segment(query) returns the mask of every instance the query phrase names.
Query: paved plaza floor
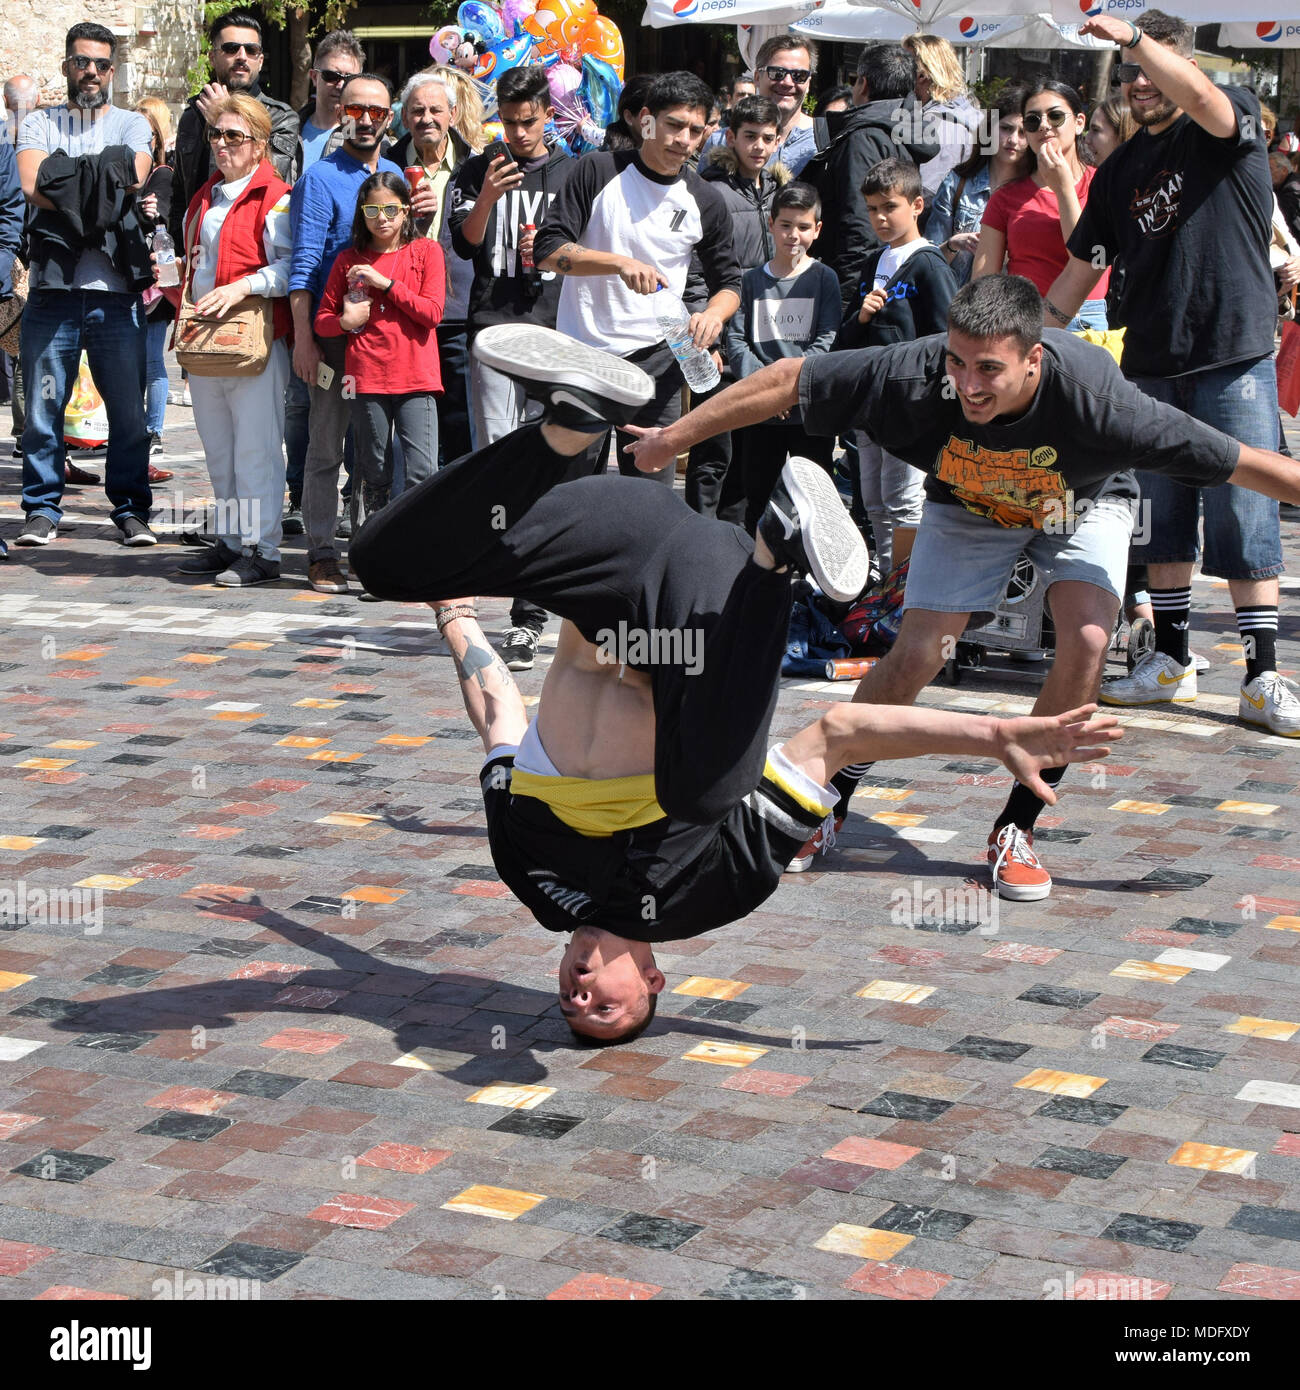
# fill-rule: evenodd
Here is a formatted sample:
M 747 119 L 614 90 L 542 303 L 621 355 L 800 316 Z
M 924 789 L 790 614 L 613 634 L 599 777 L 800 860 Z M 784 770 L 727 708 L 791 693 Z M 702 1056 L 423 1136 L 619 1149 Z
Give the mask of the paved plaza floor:
M 46 550 L 13 550 L 0 571 L 0 1072 L 0 1298 L 156 1298 L 160 1280 L 231 1276 L 259 1281 L 260 1298 L 1049 1299 L 1258 1300 L 1300 1297 L 1300 748 L 1236 722 L 1242 664 L 1225 587 L 1197 579 L 1192 644 L 1211 661 L 1195 706 L 1133 711 L 1113 760 L 1072 770 L 1037 839 L 1057 887 L 1042 904 L 995 903 L 982 891 L 984 842 L 1011 780 L 997 764 L 933 757 L 879 766 L 860 789 L 839 850 L 739 924 L 658 951 L 668 982 L 654 1025 L 630 1047 L 575 1051 L 554 999 L 562 939 L 539 929 L 492 872 L 477 787 L 480 754 L 429 609 L 312 593 L 299 540 L 290 541 L 281 583 L 240 592 L 177 575 L 180 545 L 122 549 L 98 488 L 68 493 L 71 528 Z M 928 688 L 926 705 L 967 710 L 1026 711 L 1035 691 L 1031 669 Z M 209 491 L 190 411 L 169 409 L 167 496 L 190 505 Z M 788 735 L 853 686 L 787 681 L 773 732 Z M 18 532 L 19 464 L 0 461 L 0 535 Z M 1293 579 L 1283 593 L 1282 668 L 1297 657 Z M 485 629 L 501 632 L 507 605 L 485 602 Z M 518 680 L 534 703 L 546 662 Z M 1300 527 L 1283 523 L 1294 570 Z

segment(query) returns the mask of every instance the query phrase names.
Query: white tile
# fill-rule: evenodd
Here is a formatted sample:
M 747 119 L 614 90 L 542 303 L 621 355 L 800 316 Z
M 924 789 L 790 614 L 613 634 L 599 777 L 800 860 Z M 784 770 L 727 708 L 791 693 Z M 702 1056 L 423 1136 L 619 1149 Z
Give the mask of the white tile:
M 1300 1109 L 1300 1086 L 1262 1080 L 1251 1080 L 1237 1094 L 1235 1098 L 1262 1104 L 1277 1105 Z
M 46 1045 L 43 1041 L 11 1037 L 0 1037 L 0 1061 L 16 1061 L 42 1047 Z
M 898 837 L 912 842 L 945 843 L 954 837 L 958 832 L 954 830 L 943 830 L 919 826 L 897 828 Z
M 1230 955 L 1196 951 L 1179 948 L 1169 948 L 1153 958 L 1156 963 L 1180 966 L 1198 970 L 1217 971 L 1232 960 Z
M 207 710 L 226 712 L 248 712 L 260 708 L 259 703 L 254 703 L 223 701 L 203 707 Z

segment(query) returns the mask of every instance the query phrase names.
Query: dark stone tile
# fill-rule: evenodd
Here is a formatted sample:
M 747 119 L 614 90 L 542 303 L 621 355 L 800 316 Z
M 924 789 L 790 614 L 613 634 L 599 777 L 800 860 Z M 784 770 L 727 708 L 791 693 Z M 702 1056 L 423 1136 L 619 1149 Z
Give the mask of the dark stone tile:
M 1034 843 L 1054 843 L 1077 844 L 1088 838 L 1091 832 L 1087 832 L 1060 828 L 1036 828 L 1034 832 Z
M 684 1017 L 713 1019 L 727 1022 L 742 1023 L 760 1010 L 761 1005 L 747 1004 L 734 1000 L 721 1000 L 697 999 L 680 1012 L 680 1016 Z
M 1300 1241 L 1300 1211 L 1248 1205 L 1243 1207 L 1226 1223 L 1229 1229 L 1277 1238 Z
M 234 1124 L 233 1120 L 216 1116 L 206 1116 L 177 1111 L 168 1111 L 136 1131 L 137 1133 L 198 1142 L 205 1142 Z
M 1238 785 L 1234 790 L 1255 793 L 1278 794 L 1290 794 L 1296 791 L 1296 783 L 1260 780 L 1258 781 L 1248 781 Z M 1268 750 L 1268 757 L 1276 756 L 1280 750 Z
M 128 988 L 139 988 L 157 979 L 164 972 L 145 968 L 108 964 L 84 978 L 87 984 L 98 984 Z
M 1234 827 L 1228 831 L 1228 837 L 1233 838 L 1249 838 L 1255 840 L 1271 842 L 1279 842 L 1290 837 L 1292 832 L 1281 828 L 1262 827 L 1244 825 Z
M 1018 1000 L 1073 1009 L 1084 1007 L 1098 996 L 1098 992 L 1086 991 L 1048 984 L 1038 984 L 1018 996 Z
M 1099 1239 L 1119 1241 L 1174 1252 L 1182 1252 L 1203 1228 L 1197 1224 L 1159 1219 L 1132 1213 L 1123 1213 L 1112 1221 L 1100 1235 Z
M 914 918 L 908 924 L 910 929 L 922 932 L 956 935 L 969 934 L 979 923 L 955 917 L 951 919 L 936 920 L 923 917 Z
M 490 1129 L 524 1136 L 548 1139 L 559 1138 L 583 1122 L 583 1118 L 558 1114 L 539 1114 L 531 1112 L 512 1111 L 488 1127 Z
M 34 835 L 39 838 L 75 841 L 95 833 L 94 828 L 59 825 L 50 825 L 35 831 Z
M 974 1217 L 957 1212 L 902 1203 L 898 1203 L 870 1224 L 873 1228 L 939 1240 L 951 1240 L 974 1221 Z
M 139 734 L 126 739 L 126 744 L 133 745 L 154 746 L 161 747 L 168 746 L 180 741 L 180 737 L 154 734 Z
M 1015 1061 L 1030 1050 L 1030 1045 L 1026 1044 L 972 1035 L 964 1038 L 946 1048 L 945 1052 L 979 1059 L 1008 1062 Z
M 339 720 L 346 721 L 373 723 L 383 722 L 391 716 L 383 714 L 361 710 L 350 710 L 339 716 Z
M 784 1277 L 752 1270 L 738 1269 L 729 1272 L 726 1283 L 720 1288 L 707 1291 L 703 1297 L 721 1300 L 785 1301 L 802 1300 L 808 1296 L 806 1288 Z
M 1225 1053 L 1178 1046 L 1159 1042 L 1142 1055 L 1142 1060 L 1157 1064 L 1200 1071 L 1213 1070 L 1224 1057 Z
M 1165 803 L 1176 806 L 1208 809 L 1212 809 L 1219 805 L 1223 798 L 1183 794 L 1171 794 L 1161 798 Z
M 114 1032 L 86 1033 L 69 1045 L 113 1052 L 131 1052 L 154 1040 L 159 1035 L 151 1032 L 135 1031 L 118 1031 Z
M 677 1220 L 630 1212 L 617 1221 L 599 1231 L 597 1235 L 617 1242 L 666 1252 L 675 1250 L 704 1229 L 701 1225 Z
M 1202 886 L 1213 878 L 1214 875 L 1172 870 L 1167 868 L 1160 868 L 1150 872 L 1139 881 L 1143 883 L 1185 888 L 1190 888 Z
M 431 948 L 443 946 L 456 946 L 471 949 L 480 949 L 500 939 L 502 934 L 477 933 L 458 929 L 443 929 L 426 940 L 425 944 Z
M 1033 1113 L 1044 1118 L 1064 1120 L 1104 1127 L 1120 1117 L 1128 1107 L 1124 1105 L 1066 1096 L 1057 1096 Z
M 162 758 L 136 754 L 128 754 L 124 753 L 105 759 L 105 765 L 146 766 L 162 761 Z
M 1187 917 L 1179 917 L 1168 930 L 1198 935 L 1225 938 L 1233 935 L 1241 928 L 1242 922 L 1225 921 Z
M 1031 1162 L 1031 1167 L 1069 1173 L 1083 1177 L 1098 1179 L 1108 1179 L 1127 1161 L 1127 1157 L 1062 1146 L 1052 1146 Z
M 197 1267 L 197 1272 L 224 1277 L 254 1278 L 269 1282 L 279 1278 L 297 1265 L 305 1258 L 304 1254 L 232 1241 Z
M 499 875 L 492 865 L 463 864 L 446 872 L 446 877 L 488 881 L 499 881 Z
M 304 1078 L 254 1070 L 240 1070 L 214 1088 L 218 1090 L 276 1100 L 305 1082 Z
M 115 1162 L 114 1158 L 51 1149 L 10 1170 L 13 1173 L 41 1180 L 76 1183 Z
M 595 1234 L 625 1214 L 617 1208 L 549 1196 L 548 1200 L 517 1218 L 516 1225 L 533 1225 L 580 1234 Z
M 904 1120 L 929 1121 L 936 1119 L 952 1108 L 953 1102 L 933 1098 L 910 1095 L 905 1093 L 886 1092 L 859 1108 L 858 1112 L 883 1116 Z
M 255 942 L 221 938 L 211 938 L 194 948 L 194 953 L 198 953 L 236 959 L 245 959 L 264 948 Z
M 76 1018 L 94 1006 L 90 1003 L 44 997 L 27 1001 L 9 1012 L 10 1016 L 25 1017 L 34 1017 L 52 1020 L 66 1020 Z
M 344 910 L 345 903 L 341 898 L 318 895 L 313 895 L 291 905 L 290 911 L 296 911 L 341 916 Z
M 284 847 L 260 845 L 255 845 L 243 848 L 237 852 L 238 856 L 245 857 L 255 857 L 273 859 L 287 859 L 302 852 L 302 847 Z

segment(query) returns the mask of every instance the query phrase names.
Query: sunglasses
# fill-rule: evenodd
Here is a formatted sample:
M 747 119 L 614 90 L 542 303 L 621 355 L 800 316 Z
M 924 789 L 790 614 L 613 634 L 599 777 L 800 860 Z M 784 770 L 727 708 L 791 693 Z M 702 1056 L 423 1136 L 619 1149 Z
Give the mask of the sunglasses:
M 1116 79 L 1120 84 L 1130 84 L 1136 81 L 1143 72 L 1141 65 L 1133 62 L 1125 62 L 1116 65 L 1114 71 Z
M 207 140 L 211 143 L 223 142 L 228 148 L 239 148 L 246 142 L 255 138 L 249 134 L 233 128 L 220 129 L 212 127 L 208 127 L 206 132 Z
M 1026 132 L 1031 133 L 1037 132 L 1043 124 L 1044 120 L 1051 129 L 1060 130 L 1070 118 L 1071 114 L 1067 109 L 1054 108 L 1045 113 L 1032 112 L 1023 116 L 1023 127 Z
M 373 105 L 347 104 L 343 109 L 345 116 L 354 121 L 360 121 L 364 117 L 374 124 L 378 124 L 390 114 L 388 107 Z
M 406 210 L 401 203 L 379 205 L 373 204 L 362 205 L 362 211 L 366 219 L 372 221 L 380 219 L 387 221 L 393 221 Z
M 94 58 L 83 55 L 70 56 L 67 61 L 71 63 L 77 71 L 84 73 L 93 65 L 100 75 L 106 74 L 114 65 L 114 59 Z
M 264 50 L 260 43 L 241 43 L 227 40 L 219 45 L 221 51 L 224 55 L 233 57 L 242 51 L 250 58 L 257 58 L 262 56 Z
M 804 86 L 810 81 L 811 71 L 786 68 L 778 66 L 767 66 L 764 70 L 770 82 L 778 82 L 788 78 L 794 85 Z
M 358 74 L 341 72 L 330 69 L 316 69 L 318 80 L 332 86 L 344 84 L 349 78 Z

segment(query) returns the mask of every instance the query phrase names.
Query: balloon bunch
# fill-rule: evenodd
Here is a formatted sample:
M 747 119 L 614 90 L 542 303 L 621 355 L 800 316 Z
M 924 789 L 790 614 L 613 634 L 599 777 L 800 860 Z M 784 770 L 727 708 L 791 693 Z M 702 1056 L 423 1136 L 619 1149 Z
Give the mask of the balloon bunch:
M 546 68 L 559 133 L 575 153 L 601 145 L 605 126 L 613 122 L 624 72 L 624 46 L 620 31 L 612 21 L 600 15 L 593 0 L 502 0 L 499 9 L 483 0 L 464 0 L 457 10 L 458 27 L 449 26 L 436 32 L 429 45 L 435 62 L 451 63 L 464 43 L 473 44 L 477 53 L 471 76 L 491 87 L 502 73 L 516 66 L 539 63 Z

